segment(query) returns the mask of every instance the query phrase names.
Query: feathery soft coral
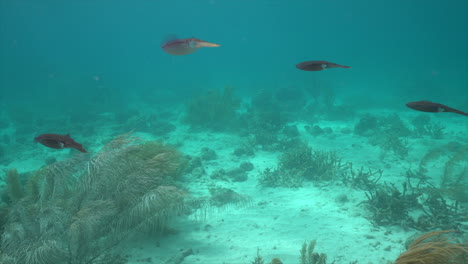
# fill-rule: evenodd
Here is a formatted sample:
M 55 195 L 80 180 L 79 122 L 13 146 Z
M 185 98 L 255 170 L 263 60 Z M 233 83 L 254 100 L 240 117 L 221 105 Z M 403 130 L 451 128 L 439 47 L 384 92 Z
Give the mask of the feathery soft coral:
M 402 253 L 397 259 L 394 264 L 463 264 L 468 253 L 468 245 L 466 244 L 458 243 L 443 236 L 444 234 L 456 231 L 454 230 L 445 230 L 443 231 L 436 231 L 425 234 L 414 241 L 406 252 Z

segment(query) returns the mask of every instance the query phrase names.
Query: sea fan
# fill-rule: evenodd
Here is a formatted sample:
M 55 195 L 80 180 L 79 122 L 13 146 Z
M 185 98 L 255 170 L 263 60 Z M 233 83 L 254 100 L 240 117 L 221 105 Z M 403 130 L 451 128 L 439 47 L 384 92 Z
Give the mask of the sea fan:
M 397 259 L 394 264 L 462 264 L 468 254 L 468 246 L 465 244 L 456 243 L 442 235 L 456 230 L 448 230 L 446 231 L 436 231 L 425 234 L 414 241 L 406 252 L 402 253 Z

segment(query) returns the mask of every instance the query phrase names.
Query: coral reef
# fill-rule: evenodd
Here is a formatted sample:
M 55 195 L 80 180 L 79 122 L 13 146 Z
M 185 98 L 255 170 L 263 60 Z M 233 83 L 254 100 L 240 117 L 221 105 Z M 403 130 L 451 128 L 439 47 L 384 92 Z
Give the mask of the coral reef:
M 427 136 L 433 139 L 442 139 L 444 134 L 443 129 L 444 131 L 444 127 L 442 125 L 432 122 L 430 117 L 427 115 L 419 115 L 417 116 L 411 120 L 411 125 L 412 123 L 413 127 L 412 133 L 418 137 L 422 137 Z
M 348 162 L 348 169 L 349 169 L 347 173 L 343 173 L 341 178 L 343 183 L 353 188 L 369 191 L 377 190 L 378 185 L 378 181 L 382 178 L 383 172 L 381 169 L 375 170 L 369 168 L 365 169 L 366 168 L 362 167 L 357 170 L 353 169 L 353 164 Z
M 378 121 L 377 117 L 368 114 L 363 116 L 354 127 L 354 133 L 358 135 L 367 137 L 373 135 L 378 128 Z
M 412 184 L 413 177 L 410 170 L 407 175 L 407 180 L 402 186 L 402 191 L 398 190 L 394 184 L 379 185 L 373 190 L 366 192 L 367 200 L 363 203 L 367 205 L 367 209 L 371 212 L 370 221 L 377 225 L 399 225 L 405 228 L 412 228 L 425 231 L 437 228 L 445 229 L 455 228 L 464 220 L 464 216 L 468 213 L 467 208 L 459 207 L 455 204 L 451 203 L 442 195 L 443 190 L 437 188 L 426 182 L 426 178 L 417 178 L 417 184 Z
M 248 110 L 249 130 L 265 130 L 269 131 L 276 132 L 283 128 L 290 119 L 292 117 L 287 114 L 291 111 L 287 111 L 287 107 L 282 100 L 275 96 L 275 92 L 267 90 L 261 90 L 252 98 L 250 107 Z
M 439 184 L 441 191 L 448 197 L 459 202 L 464 202 L 468 201 L 468 162 L 467 164 L 468 156 L 468 145 L 461 144 L 454 142 L 452 142 L 429 150 L 421 159 L 418 170 L 415 174 L 423 178 L 429 178 L 428 174 L 433 173 L 440 178 L 440 184 Z M 442 164 L 444 165 L 439 167 L 438 172 L 435 165 Z
M 378 146 L 382 149 L 382 158 L 389 152 L 392 152 L 401 158 L 405 158 L 408 154 L 409 149 L 406 137 L 411 136 L 411 131 L 399 117 L 397 114 L 384 117 L 377 117 L 370 115 L 363 116 L 355 126 L 354 131 L 357 135 L 368 137 L 370 144 Z
M 2 263 L 44 264 L 53 263 L 72 263 L 76 264 L 107 263 L 124 263 L 123 259 L 113 250 L 117 244 L 133 234 L 137 230 L 157 231 L 166 228 L 170 219 L 190 205 L 200 204 L 198 200 L 188 200 L 184 191 L 165 182 L 171 182 L 180 170 L 181 163 L 174 149 L 158 143 L 144 143 L 127 134 L 119 137 L 108 144 L 93 157 L 79 154 L 69 159 L 54 163 L 40 169 L 30 177 L 22 196 L 14 195 L 15 202 L 10 206 L 1 241 L 1 255 Z M 15 171 L 10 171 L 10 193 L 22 193 L 17 190 L 17 178 Z
M 342 103 L 340 104 L 337 99 L 336 92 L 331 83 L 326 82 L 322 80 L 314 79 L 310 85 L 306 85 L 305 88 L 307 94 L 313 98 L 313 103 L 308 104 L 305 108 L 304 115 L 304 119 L 309 120 L 319 115 L 320 115 L 330 120 L 348 120 L 354 116 L 354 108 L 347 104 Z
M 294 188 L 301 187 L 304 179 L 299 174 L 288 171 L 282 171 L 278 169 L 272 170 L 271 168 L 267 168 L 262 172 L 260 173 L 258 181 L 260 185 L 267 187 L 281 187 Z
M 11 170 L 7 171 L 5 180 L 7 187 L 7 192 L 9 199 L 10 203 L 15 203 L 22 199 L 24 197 L 25 193 L 24 194 L 24 189 L 20 181 L 20 177 L 16 169 L 9 169 Z
M 283 264 L 283 262 L 278 258 L 273 258 L 269 264 Z
M 215 160 L 217 159 L 217 155 L 215 151 L 212 149 L 205 147 L 203 147 L 200 152 L 200 158 L 205 161 Z
M 294 148 L 283 153 L 280 157 L 278 166 L 280 171 L 291 171 L 301 176 L 302 178 L 318 182 L 323 181 L 336 180 L 346 165 L 347 164 L 343 164 L 341 160 L 335 152 L 331 151 L 314 151 L 304 143 L 303 143 Z
M 212 205 L 218 207 L 226 205 L 230 203 L 237 202 L 241 200 L 244 200 L 245 198 L 234 191 L 230 189 L 218 186 L 213 187 L 209 188 L 209 191 L 212 197 L 211 201 Z
M 325 134 L 328 135 L 332 134 L 333 132 L 332 128 L 328 127 L 322 128 L 321 127 L 317 125 L 309 126 L 308 125 L 304 127 L 307 132 L 314 136 L 317 136 Z
M 299 142 L 280 155 L 277 168 L 276 169 L 268 168 L 263 171 L 260 175 L 259 180 L 260 185 L 271 187 L 301 187 L 304 180 L 310 180 L 319 183 L 341 179 L 346 171 L 348 164 L 342 162 L 341 160 L 335 152 L 321 151 L 315 151 L 306 144 L 302 142 Z
M 147 141 L 133 146 L 126 149 L 127 155 L 127 160 L 131 163 L 135 164 L 142 163 L 150 171 L 162 179 L 166 183 L 170 183 L 181 178 L 188 166 L 188 161 L 175 147 L 165 144 L 160 141 Z
M 211 179 L 217 179 L 225 181 L 238 182 L 242 182 L 247 180 L 248 178 L 248 173 L 243 169 L 239 168 L 235 168 L 233 169 L 227 170 L 221 169 L 215 170 L 210 176 Z
M 300 251 L 300 255 L 299 260 L 300 258 L 300 264 L 326 264 L 327 260 L 327 255 L 323 253 L 315 253 L 314 251 L 316 243 L 316 239 L 309 242 L 310 243 L 304 242 L 303 244 Z
M 393 152 L 397 156 L 403 159 L 407 157 L 409 150 L 409 145 L 407 140 L 396 135 L 391 133 L 387 133 L 372 137 L 368 140 L 370 144 L 379 146 L 382 149 L 380 157 L 383 159 L 389 152 Z
M 425 264 L 468 264 L 468 244 L 460 242 L 452 236 L 448 235 L 457 232 L 457 230 L 443 230 L 441 231 L 434 231 L 421 235 L 412 242 L 405 252 L 404 252 L 393 262 L 387 262 L 390 264 L 414 264 L 418 263 Z M 300 250 L 299 261 L 300 264 L 327 264 L 327 255 L 323 253 L 316 253 L 315 250 L 316 240 L 313 240 L 308 243 L 304 242 Z M 257 255 L 251 263 L 252 264 L 265 264 L 263 257 L 259 254 L 260 250 L 257 248 Z M 273 258 L 269 264 L 282 264 L 281 260 L 278 258 Z M 349 262 L 349 264 L 355 264 L 359 262 L 357 260 Z M 331 262 L 336 264 L 336 261 Z
M 327 264 L 327 255 L 323 253 L 318 253 L 314 252 L 316 243 L 316 239 L 309 242 L 310 243 L 304 242 L 302 245 L 300 250 L 299 261 L 300 264 Z M 257 248 L 257 254 L 251 264 L 266 264 L 263 258 L 260 254 L 260 250 Z M 278 258 L 274 258 L 267 264 L 282 264 L 283 262 Z M 352 262 L 349 264 L 356 263 L 358 262 Z M 336 262 L 331 262 L 334 263 Z
M 247 113 L 245 113 L 243 117 L 246 124 L 246 130 L 245 132 L 251 135 L 251 145 L 258 145 L 264 148 L 269 148 L 278 142 L 278 134 L 287 123 L 290 118 L 281 101 L 276 98 L 274 92 L 266 90 L 261 90 L 252 98 L 251 103 L 248 109 Z
M 255 168 L 254 167 L 253 163 L 252 163 L 248 161 L 244 161 L 246 162 L 242 162 L 239 166 L 239 168 L 245 171 L 251 171 Z
M 184 121 L 189 124 L 194 128 L 204 128 L 218 131 L 229 130 L 234 130 L 238 128 L 239 120 L 237 113 L 237 111 L 240 105 L 240 99 L 235 96 L 233 87 L 225 87 L 222 91 L 216 90 L 210 91 L 204 94 L 194 98 L 186 105 L 186 113 Z
M 250 157 L 255 155 L 255 151 L 254 147 L 249 144 L 245 144 L 238 147 L 234 150 L 232 154 L 238 157 L 246 156 Z
M 174 114 L 170 112 L 142 113 L 129 111 L 127 112 L 119 113 L 115 113 L 116 123 L 121 124 L 118 128 L 121 132 L 131 130 L 137 132 L 144 132 L 152 134 L 159 137 L 163 137 L 166 136 L 175 130 L 176 130 L 176 126 L 169 121 L 175 119 Z
M 378 225 L 388 225 L 397 224 L 406 227 L 415 227 L 414 220 L 409 215 L 409 210 L 420 207 L 417 199 L 422 193 L 412 189 L 408 192 L 407 184 L 403 184 L 403 191 L 401 192 L 393 185 L 388 185 L 380 186 L 374 191 L 366 192 L 367 199 L 366 204 L 372 215 L 369 220 Z
M 265 264 L 265 262 L 263 258 L 260 254 L 260 249 L 257 249 L 257 254 L 253 261 L 250 262 L 250 264 Z
M 296 137 L 300 136 L 299 130 L 298 129 L 296 125 L 287 125 L 283 127 L 283 134 L 287 137 Z

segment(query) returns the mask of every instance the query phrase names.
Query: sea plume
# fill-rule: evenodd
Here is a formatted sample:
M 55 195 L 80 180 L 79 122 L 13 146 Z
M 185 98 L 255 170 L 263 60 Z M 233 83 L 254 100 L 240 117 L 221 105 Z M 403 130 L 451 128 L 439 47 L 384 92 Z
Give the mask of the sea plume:
M 183 155 L 174 148 L 159 142 L 144 142 L 128 133 L 118 137 L 105 146 L 100 152 L 93 156 L 79 154 L 69 159 L 52 164 L 37 171 L 29 179 L 28 188 L 22 188 L 22 195 L 16 195 L 8 214 L 1 240 L 0 251 L 0 263 L 42 264 L 53 263 L 93 264 L 124 263 L 113 251 L 116 245 L 139 230 L 146 230 L 150 229 L 161 230 L 169 223 L 168 219 L 175 216 L 190 205 L 198 203 L 197 199 L 188 199 L 186 193 L 174 186 L 174 181 L 183 171 Z M 18 181 L 12 181 L 14 188 L 19 186 Z
M 410 246 L 408 250 L 400 255 L 394 263 L 395 264 L 465 264 L 468 254 L 468 245 L 460 243 L 456 243 L 456 241 L 449 239 L 445 234 L 456 231 L 454 230 L 447 230 L 443 231 L 434 231 L 423 235 L 414 241 Z

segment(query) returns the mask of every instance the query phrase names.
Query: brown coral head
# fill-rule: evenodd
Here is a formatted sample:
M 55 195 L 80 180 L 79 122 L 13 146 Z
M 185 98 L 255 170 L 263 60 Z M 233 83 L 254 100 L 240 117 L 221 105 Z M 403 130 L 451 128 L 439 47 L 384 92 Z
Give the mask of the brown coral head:
M 278 258 L 273 258 L 270 263 L 271 264 L 283 264 L 281 260 Z

